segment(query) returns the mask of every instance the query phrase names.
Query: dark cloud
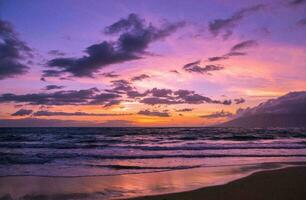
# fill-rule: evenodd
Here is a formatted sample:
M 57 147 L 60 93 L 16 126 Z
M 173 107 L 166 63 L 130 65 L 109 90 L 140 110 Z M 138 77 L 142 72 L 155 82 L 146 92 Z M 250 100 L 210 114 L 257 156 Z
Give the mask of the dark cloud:
M 147 97 L 142 99 L 141 98 L 140 103 L 142 103 L 150 105 L 159 105 L 163 104 L 167 105 L 176 104 L 183 104 L 184 102 L 180 100 L 164 98 L 154 97 Z
M 181 74 L 176 70 L 170 70 L 170 72 L 178 74 Z
M 276 99 L 271 99 L 252 108 L 241 109 L 237 110 L 237 117 L 244 116 L 248 116 L 262 114 L 300 114 L 305 115 L 306 111 L 306 91 L 303 91 L 299 92 L 291 92 L 287 94 Z
M 149 116 L 164 117 L 170 117 L 169 113 L 165 111 L 166 112 L 162 111 L 164 112 L 157 111 L 143 110 L 140 111 L 136 114 Z
M 49 119 L 29 118 L 25 118 L 21 119 L 0 119 L 0 127 L 118 127 L 133 126 L 133 122 L 132 121 L 124 120 L 108 120 L 104 122 L 99 123 L 91 121 L 85 121 L 67 120 Z
M 138 76 L 134 76 L 133 78 L 130 79 L 133 81 L 139 81 L 150 78 L 150 76 L 145 74 L 142 74 Z
M 106 113 L 94 113 L 78 112 L 55 112 L 45 110 L 39 111 L 38 111 L 32 114 L 35 116 L 117 116 L 132 115 L 130 114 L 122 114 Z
M 28 59 L 31 55 L 31 51 L 32 51 L 24 42 L 19 39 L 12 26 L 9 22 L 4 21 L 0 19 L 0 80 L 13 77 L 24 74 L 29 70 L 29 68 L 25 63 L 27 57 Z
M 41 79 L 44 79 L 45 81 L 45 77 L 59 77 L 62 73 L 60 71 L 56 70 L 43 70 L 43 74 Z
M 229 58 L 230 57 L 225 55 L 223 56 L 217 56 L 208 58 L 208 61 L 214 62 L 215 61 L 225 60 Z
M 244 41 L 237 44 L 232 47 L 230 51 L 233 52 L 235 52 L 246 49 L 247 48 L 253 47 L 258 45 L 257 41 L 253 40 L 246 40 L 248 41 Z
M 106 72 L 108 73 L 103 73 L 102 76 L 109 78 L 116 78 L 120 76 L 120 75 L 114 73 L 116 72 Z
M 0 103 L 12 102 L 19 103 L 26 103 L 32 105 L 105 105 L 121 97 L 120 95 L 112 93 L 102 93 L 96 88 L 89 88 L 91 89 L 79 90 L 74 90 L 58 91 L 50 93 L 40 93 L 20 94 L 22 95 L 17 94 L 7 93 L 0 95 Z
M 129 98 L 133 98 L 144 97 L 148 95 L 148 91 L 142 92 L 144 93 L 139 92 L 136 90 L 130 90 L 132 91 L 127 91 L 127 93 L 126 93 Z
M 303 19 L 302 19 L 298 21 L 298 25 L 305 26 L 306 26 L 306 18 L 305 18 Z
M 176 112 L 190 112 L 194 110 L 193 108 L 186 108 L 182 109 L 177 109 Z
M 113 42 L 106 41 L 89 46 L 85 51 L 86 55 L 79 58 L 56 58 L 49 61 L 48 66 L 55 69 L 60 73 L 68 73 L 78 77 L 91 77 L 102 68 L 108 65 L 115 64 L 138 59 L 142 58 L 144 55 L 149 54 L 145 51 L 151 43 L 165 38 L 185 24 L 183 22 L 173 23 L 166 23 L 159 27 L 154 26 L 150 23 L 146 23 L 146 21 L 135 14 L 130 14 L 127 19 L 122 19 L 106 28 L 104 33 L 112 35 L 118 35 L 118 40 Z
M 208 58 L 208 61 L 212 62 L 224 60 L 231 58 L 229 57 L 238 56 L 243 56 L 248 54 L 244 52 L 239 52 L 242 50 L 244 50 L 248 48 L 254 47 L 258 45 L 257 41 L 253 40 L 247 40 L 242 42 L 241 42 L 233 46 L 228 53 L 224 54 L 226 55 L 212 57 Z
M 193 73 L 208 74 L 210 75 L 210 72 L 213 71 L 219 71 L 225 68 L 220 66 L 214 65 L 207 65 L 203 67 L 199 66 L 199 65 L 201 61 L 200 60 L 198 61 L 194 61 L 196 62 L 189 63 L 183 66 L 183 69 L 188 72 L 190 73 L 195 72 Z
M 209 29 L 211 33 L 215 36 L 217 36 L 220 34 L 222 34 L 223 38 L 226 39 L 233 33 L 233 29 L 237 26 L 239 22 L 243 20 L 246 16 L 250 14 L 258 11 L 263 9 L 265 6 L 261 4 L 260 4 L 246 8 L 244 8 L 236 12 L 231 16 L 229 18 L 221 19 L 216 19 L 210 22 L 209 23 Z
M 109 90 L 117 93 L 124 93 L 130 91 L 132 91 L 134 89 L 129 81 L 122 79 L 118 80 L 111 81 L 113 89 Z
M 45 88 L 45 90 L 50 90 L 61 89 L 65 87 L 65 86 L 51 85 L 47 85 Z
M 169 95 L 171 95 L 173 93 L 172 90 L 168 89 L 162 89 L 154 88 L 150 90 L 149 93 L 152 94 L 153 97 L 169 97 Z
M 119 79 L 121 80 L 117 80 L 111 81 L 112 85 L 111 84 L 112 89 L 108 89 L 105 91 L 118 94 L 125 94 L 128 96 L 126 97 L 133 98 L 143 97 L 146 96 L 148 93 L 148 91 L 146 91 L 143 93 L 140 92 L 136 90 L 136 88 L 132 86 L 131 82 L 128 81 L 123 79 Z
M 306 0 L 290 0 L 289 4 L 290 3 L 292 5 L 299 5 L 305 3 L 306 3 Z
M 29 115 L 34 111 L 32 110 L 25 109 L 21 109 L 17 111 L 10 116 L 24 116 Z
M 122 96 L 114 93 L 100 93 L 102 94 L 98 94 L 94 96 L 94 98 L 87 104 L 96 105 L 103 105 L 107 107 L 108 106 L 114 105 L 120 103 L 118 99 L 116 99 L 121 97 Z M 115 104 L 113 103 L 116 102 Z
M 159 105 L 163 104 L 167 105 L 176 104 L 199 104 L 206 103 L 219 104 L 230 105 L 232 101 L 228 100 L 223 101 L 215 100 L 214 100 L 208 97 L 206 97 L 189 90 L 180 90 L 174 91 L 167 89 L 153 89 L 148 92 L 153 96 L 151 97 L 145 97 L 138 102 L 150 105 Z M 156 91 L 153 94 L 152 91 Z
M 108 102 L 104 104 L 104 107 L 110 107 L 115 105 L 119 105 L 122 101 L 121 99 L 112 99 L 114 100 L 109 100 Z
M 62 52 L 59 50 L 51 50 L 47 53 L 50 55 L 55 56 L 64 56 L 67 54 L 63 52 Z
M 228 52 L 230 53 L 226 54 L 226 56 L 243 56 L 248 54 L 244 52 Z
M 235 103 L 237 104 L 241 104 L 245 102 L 245 99 L 241 98 L 237 98 L 239 99 L 234 99 Z
M 219 118 L 225 118 L 232 117 L 233 115 L 232 113 L 228 112 L 222 110 L 221 112 L 217 112 L 207 115 L 202 115 L 199 117 L 204 118 L 210 119 Z

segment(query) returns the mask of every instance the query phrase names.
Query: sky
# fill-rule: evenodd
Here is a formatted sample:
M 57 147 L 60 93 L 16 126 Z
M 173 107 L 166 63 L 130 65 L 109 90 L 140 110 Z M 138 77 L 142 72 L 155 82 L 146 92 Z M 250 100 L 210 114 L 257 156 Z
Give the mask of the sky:
M 232 118 L 237 110 L 255 106 L 269 99 L 281 96 L 289 92 L 306 90 L 306 0 L 300 0 L 234 0 L 199 1 L 193 0 L 112 0 L 108 1 L 104 0 L 0 0 L 0 126 L 194 126 L 214 125 Z

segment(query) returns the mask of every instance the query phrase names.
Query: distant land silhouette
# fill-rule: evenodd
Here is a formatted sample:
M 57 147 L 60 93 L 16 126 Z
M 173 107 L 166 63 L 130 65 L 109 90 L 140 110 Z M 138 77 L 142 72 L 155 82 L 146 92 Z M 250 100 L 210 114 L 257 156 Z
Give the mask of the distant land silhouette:
M 259 128 L 263 128 L 278 127 L 282 128 L 297 127 L 306 127 L 306 91 L 300 91 L 298 92 L 291 92 L 287 94 L 276 99 L 271 99 L 252 108 L 242 109 L 238 110 L 237 114 L 229 121 L 221 124 L 218 126 L 225 127 L 232 127 Z

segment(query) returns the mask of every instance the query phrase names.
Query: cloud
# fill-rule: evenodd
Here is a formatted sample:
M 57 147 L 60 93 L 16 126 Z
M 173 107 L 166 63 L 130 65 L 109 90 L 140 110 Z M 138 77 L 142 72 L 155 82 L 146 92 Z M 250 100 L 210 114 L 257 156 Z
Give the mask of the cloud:
M 306 18 L 299 20 L 297 24 L 301 26 L 306 26 Z
M 299 5 L 305 3 L 306 3 L 306 0 L 292 0 L 289 2 L 290 4 L 296 6 L 294 5 Z
M 223 109 L 221 112 L 217 112 L 207 115 L 202 115 L 199 117 L 204 118 L 210 119 L 221 118 L 225 118 L 232 117 L 233 115 L 232 113 L 224 111 Z
M 184 102 L 179 100 L 173 99 L 175 100 L 165 98 L 151 97 L 147 97 L 142 99 L 141 98 L 140 103 L 142 103 L 150 105 L 159 105 L 163 104 L 167 105 L 176 104 L 183 104 Z
M 254 47 L 259 45 L 258 44 L 257 41 L 253 40 L 248 40 L 241 42 L 233 46 L 228 53 L 224 54 L 226 55 L 212 57 L 208 58 L 208 61 L 212 62 L 224 60 L 231 58 L 229 57 L 238 56 L 243 56 L 248 54 L 244 52 L 240 52 L 238 51 L 244 50 L 248 48 Z
M 177 109 L 176 112 L 190 112 L 194 110 L 193 108 L 186 108 L 182 109 Z
M 215 61 L 225 60 L 229 58 L 230 57 L 225 55 L 223 56 L 217 56 L 208 58 L 208 61 L 214 62 Z
M 0 80 L 7 79 L 5 78 L 10 78 L 27 73 L 29 69 L 29 68 L 25 63 L 26 58 L 30 57 L 31 55 L 31 51 L 32 51 L 24 42 L 19 39 L 17 35 L 13 29 L 12 25 L 8 22 L 0 19 Z
M 142 103 L 150 105 L 159 105 L 163 104 L 167 105 L 178 104 L 199 104 L 206 103 L 217 104 L 230 105 L 232 101 L 228 100 L 221 101 L 219 100 L 214 100 L 208 97 L 203 96 L 194 92 L 195 91 L 187 90 L 178 90 L 174 91 L 167 89 L 153 89 L 148 92 L 152 95 L 152 97 L 148 97 L 148 96 L 140 100 L 139 102 Z
M 181 74 L 176 70 L 170 70 L 170 72 L 178 74 Z
M 43 70 L 43 74 L 41 78 L 41 80 L 44 79 L 45 81 L 45 77 L 58 77 L 63 73 L 61 71 L 55 70 Z
M 0 103 L 14 102 L 17 103 L 26 103 L 32 105 L 104 105 L 108 104 L 114 100 L 116 100 L 121 97 L 119 94 L 111 93 L 102 93 L 96 88 L 89 88 L 91 89 L 77 90 L 67 90 L 59 91 L 48 93 L 43 92 L 39 93 L 19 94 L 7 93 L 0 95 Z
M 172 90 L 168 89 L 162 89 L 154 88 L 150 90 L 149 93 L 152 94 L 153 97 L 169 97 L 169 95 L 171 95 L 173 93 Z
M 32 114 L 35 116 L 119 116 L 132 115 L 130 114 L 122 114 L 106 113 L 94 113 L 78 112 L 56 112 L 44 110 L 40 111 L 38 111 Z
M 133 126 L 133 122 L 132 121 L 124 120 L 108 120 L 104 122 L 84 121 L 85 120 L 80 121 L 74 120 L 67 120 L 49 119 L 29 118 L 24 118 L 22 119 L 0 119 L 0 127 L 118 127 Z
M 145 74 L 142 74 L 138 76 L 135 76 L 130 80 L 135 81 L 139 81 L 150 78 L 150 76 Z
M 183 69 L 188 72 L 190 73 L 195 72 L 193 73 L 207 74 L 212 75 L 208 72 L 215 71 L 219 71 L 225 68 L 217 65 L 207 65 L 203 67 L 199 66 L 199 65 L 201 61 L 199 60 L 191 63 L 189 63 L 183 66 Z
M 102 76 L 109 78 L 116 78 L 120 76 L 120 75 L 114 73 L 116 72 L 106 72 L 108 73 L 103 73 Z
M 235 103 L 237 104 L 241 104 L 245 102 L 245 99 L 241 98 L 237 98 L 239 99 L 234 99 Z
M 45 90 L 50 90 L 61 89 L 65 87 L 65 86 L 51 85 L 47 85 L 45 88 Z
M 123 93 L 128 91 L 132 91 L 134 88 L 132 87 L 130 82 L 126 80 L 122 79 L 118 80 L 111 81 L 113 89 L 109 90 L 110 91 L 117 93 Z
M 63 52 L 62 52 L 59 50 L 51 50 L 47 53 L 50 55 L 55 56 L 64 56 L 67 54 Z
M 21 109 L 17 111 L 10 116 L 23 116 L 30 115 L 33 111 L 34 110 Z
M 253 40 L 246 40 L 248 41 L 244 41 L 237 44 L 232 47 L 230 51 L 233 52 L 235 52 L 246 49 L 247 48 L 254 47 L 258 45 L 257 41 Z
M 240 109 L 237 110 L 237 112 L 236 117 L 247 116 L 261 114 L 301 114 L 305 115 L 306 111 L 306 91 L 303 91 L 299 92 L 291 92 L 287 94 L 276 99 L 271 99 L 252 108 Z
M 111 35 L 118 35 L 117 41 L 104 41 L 98 44 L 94 44 L 88 47 L 85 51 L 86 55 L 78 58 L 56 58 L 48 61 L 48 66 L 51 68 L 55 68 L 60 73 L 58 74 L 67 73 L 77 77 L 91 77 L 102 68 L 109 65 L 121 63 L 128 61 L 139 59 L 148 54 L 146 50 L 151 43 L 165 38 L 184 25 L 184 22 L 172 23 L 165 23 L 160 27 L 155 26 L 150 23 L 146 23 L 146 21 L 135 14 L 130 14 L 126 19 L 122 19 L 106 28 L 104 33 Z
M 260 4 L 249 7 L 245 8 L 244 8 L 236 12 L 231 16 L 229 18 L 221 19 L 216 19 L 210 22 L 209 23 L 209 29 L 211 33 L 215 36 L 217 36 L 220 34 L 222 34 L 222 36 L 225 40 L 226 39 L 233 33 L 233 29 L 237 26 L 239 22 L 243 20 L 246 16 L 250 14 L 258 11 L 263 9 L 265 6 L 261 4 Z
M 164 117 L 170 117 L 169 113 L 167 112 L 154 111 L 146 110 L 142 110 L 140 111 L 136 114 L 149 116 Z

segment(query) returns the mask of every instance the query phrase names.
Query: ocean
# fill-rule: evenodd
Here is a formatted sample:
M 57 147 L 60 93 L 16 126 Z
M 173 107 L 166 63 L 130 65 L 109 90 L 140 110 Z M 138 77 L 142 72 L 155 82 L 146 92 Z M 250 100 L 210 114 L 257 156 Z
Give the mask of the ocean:
M 34 176 L 69 177 L 96 176 L 107 176 L 127 174 L 135 174 L 209 167 L 235 166 L 262 163 L 283 163 L 302 162 L 306 161 L 306 129 L 254 129 L 232 128 L 0 128 L 0 176 Z

